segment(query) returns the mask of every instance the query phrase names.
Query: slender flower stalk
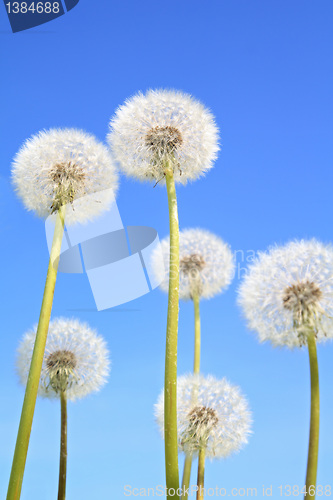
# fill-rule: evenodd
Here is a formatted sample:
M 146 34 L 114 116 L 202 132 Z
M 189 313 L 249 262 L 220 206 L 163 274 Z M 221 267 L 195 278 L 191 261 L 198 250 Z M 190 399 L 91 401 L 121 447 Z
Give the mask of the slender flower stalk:
M 65 500 L 66 494 L 67 463 L 67 396 L 66 391 L 61 391 L 60 395 L 61 407 L 61 427 L 60 450 L 60 458 L 59 475 L 58 496 L 58 500 Z
M 204 483 L 205 463 L 205 449 L 203 448 L 199 451 L 198 460 L 198 466 L 197 485 L 198 489 L 197 490 L 197 494 L 196 499 L 199 500 L 203 500 L 204 496 Z
M 71 319 L 59 318 L 50 322 L 48 335 L 41 370 L 41 375 L 38 387 L 38 395 L 44 398 L 60 400 L 61 429 L 60 444 L 60 456 L 58 500 L 65 500 L 66 492 L 67 464 L 67 401 L 84 397 L 92 392 L 98 391 L 106 382 L 109 372 L 109 354 L 104 340 L 99 336 L 84 323 Z M 29 367 L 36 339 L 36 327 L 26 333 L 18 349 L 17 369 L 22 385 L 26 383 L 28 377 Z
M 311 384 L 311 399 L 310 428 L 305 499 L 314 498 L 316 484 L 318 457 L 319 429 L 319 381 L 316 343 L 324 342 L 333 337 L 333 246 L 323 244 L 313 239 L 309 241 L 298 241 L 292 242 L 283 247 L 273 247 L 269 252 L 260 254 L 258 259 L 252 265 L 239 290 L 239 300 L 251 329 L 257 331 L 260 341 L 268 340 L 275 346 L 286 346 L 290 348 L 308 346 L 309 353 Z
M 117 189 L 117 178 L 112 160 L 106 147 L 96 141 L 94 137 L 78 130 L 72 129 L 57 130 L 51 129 L 34 136 L 26 142 L 17 154 L 13 162 L 12 177 L 13 183 L 26 208 L 44 218 L 56 212 L 56 223 L 36 337 L 34 349 L 29 361 L 30 368 L 27 372 L 26 388 L 6 500 L 19 500 L 21 493 L 24 472 L 39 382 L 48 332 L 64 228 L 66 210 L 66 225 L 87 221 L 101 214 L 113 202 L 113 194 L 109 188 Z
M 187 454 L 185 457 L 183 472 L 182 483 L 182 493 L 181 500 L 187 500 L 188 498 L 188 489 L 190 485 L 190 481 L 192 465 L 192 455 Z
M 7 500 L 17 500 L 20 498 L 24 472 L 33 418 L 37 395 L 38 387 L 42 366 L 52 306 L 60 253 L 64 228 L 64 216 L 65 210 L 62 206 L 58 211 L 49 263 L 41 309 L 35 344 L 30 367 L 20 421 L 13 460 L 7 495 Z
M 124 105 L 119 107 L 110 123 L 110 131 L 108 138 L 114 157 L 126 174 L 137 179 L 151 181 L 161 185 L 166 184 L 169 205 L 170 241 L 168 245 L 168 252 L 170 271 L 167 288 L 169 293 L 167 323 L 165 367 L 165 459 L 167 498 L 174 500 L 180 497 L 169 494 L 170 489 L 177 491 L 179 487 L 178 454 L 177 449 L 177 352 L 179 293 L 179 227 L 175 183 L 186 184 L 188 180 L 196 179 L 212 168 L 218 149 L 218 131 L 211 113 L 190 96 L 177 91 L 151 90 L 145 95 L 140 93 L 126 101 Z
M 195 333 L 194 346 L 194 366 L 193 373 L 197 375 L 200 371 L 201 344 L 201 332 L 200 309 L 200 299 L 199 294 L 195 293 L 193 297 L 194 311 L 194 329 Z
M 193 294 L 194 314 L 194 333 L 195 331 L 194 340 L 194 364 L 193 373 L 198 375 L 200 371 L 201 339 L 201 333 L 200 310 L 200 298 L 198 293 Z M 187 500 L 188 496 L 188 491 L 190 483 L 191 472 L 192 464 L 192 454 L 185 455 L 182 483 L 182 500 Z
M 319 386 L 319 376 L 317 354 L 315 335 L 313 333 L 308 335 L 308 346 L 310 367 L 311 387 L 311 408 L 310 427 L 309 442 L 308 455 L 306 479 L 306 489 L 305 498 L 306 500 L 315 498 L 315 496 L 310 493 L 316 490 L 317 468 L 318 460 L 319 438 L 320 403 Z
M 176 492 L 179 488 L 177 426 L 177 350 L 178 326 L 179 302 L 179 228 L 177 202 L 175 186 L 172 170 L 166 170 L 166 180 L 169 208 L 170 238 L 170 266 L 169 283 L 168 306 L 166 342 L 165 369 L 165 383 L 164 387 L 165 395 L 165 449 L 166 481 L 168 492 L 172 487 Z M 170 495 L 167 491 L 167 499 Z

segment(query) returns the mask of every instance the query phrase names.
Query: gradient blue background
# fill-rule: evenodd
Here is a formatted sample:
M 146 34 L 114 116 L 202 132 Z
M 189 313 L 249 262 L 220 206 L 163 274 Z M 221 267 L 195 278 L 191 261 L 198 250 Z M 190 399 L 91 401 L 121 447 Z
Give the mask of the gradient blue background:
M 138 90 L 160 87 L 177 88 L 192 94 L 213 110 L 220 128 L 222 149 L 214 169 L 204 178 L 178 190 L 181 228 L 197 226 L 209 229 L 228 241 L 237 254 L 240 268 L 247 267 L 246 257 L 276 242 L 282 244 L 291 239 L 316 237 L 326 243 L 333 240 L 332 206 L 333 202 L 332 146 L 333 118 L 332 24 L 333 8 L 332 1 L 287 0 L 191 0 L 93 1 L 83 0 L 68 14 L 44 26 L 13 35 L 3 6 L 0 17 L 1 59 L 1 131 L 0 230 L 1 234 L 0 475 L 0 497 L 5 497 L 23 396 L 15 374 L 15 350 L 22 335 L 38 318 L 48 259 L 43 222 L 27 212 L 13 193 L 9 180 L 11 160 L 24 140 L 41 129 L 52 127 L 78 127 L 93 133 L 104 141 L 109 119 L 119 104 Z M 123 499 L 124 485 L 146 488 L 164 483 L 163 444 L 154 422 L 153 406 L 163 384 L 166 307 L 166 297 L 159 289 L 134 302 L 103 312 L 96 312 L 86 276 L 59 275 L 52 316 L 75 316 L 87 322 L 106 338 L 112 354 L 113 366 L 109 384 L 99 393 L 69 406 L 68 499 Z M 309 371 L 306 351 L 279 350 L 258 343 L 254 335 L 248 332 L 236 302 L 237 278 L 223 295 L 202 303 L 202 370 L 240 385 L 249 400 L 254 416 L 254 432 L 246 449 L 227 460 L 206 464 L 206 486 L 228 488 L 257 487 L 259 499 L 263 487 L 274 486 L 273 499 L 281 498 L 276 486 L 304 484 L 309 422 Z M 59 404 L 38 399 L 23 487 L 22 500 L 50 500 L 56 498 L 59 444 Z M 117 203 L 125 224 L 154 226 L 162 238 L 169 232 L 166 191 L 122 178 Z M 322 410 L 318 484 L 333 484 L 333 345 L 319 346 Z M 179 345 L 179 374 L 192 370 L 193 304 L 182 302 L 180 310 Z

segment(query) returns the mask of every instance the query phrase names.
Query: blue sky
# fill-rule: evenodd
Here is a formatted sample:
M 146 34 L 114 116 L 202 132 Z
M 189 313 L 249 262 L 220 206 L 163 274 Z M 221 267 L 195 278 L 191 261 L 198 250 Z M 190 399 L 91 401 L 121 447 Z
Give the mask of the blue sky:
M 180 227 L 204 227 L 221 236 L 237 252 L 239 267 L 246 267 L 246 257 L 252 251 L 263 250 L 273 243 L 285 243 L 291 239 L 315 237 L 326 243 L 333 240 L 332 209 L 332 134 L 333 130 L 332 3 L 328 0 L 317 2 L 306 0 L 237 0 L 103 1 L 82 0 L 70 13 L 38 28 L 12 35 L 3 6 L 0 17 L 2 101 L 1 105 L 0 228 L 2 246 L 1 312 L 2 347 L 0 355 L 0 497 L 5 497 L 23 396 L 15 372 L 15 350 L 22 335 L 38 318 L 48 259 L 43 222 L 27 211 L 13 193 L 9 180 L 11 160 L 24 140 L 41 129 L 53 127 L 79 127 L 105 140 L 109 119 L 119 105 L 133 93 L 150 88 L 175 88 L 192 94 L 212 110 L 221 132 L 221 152 L 214 168 L 203 179 L 178 189 Z M 166 297 L 159 289 L 137 300 L 114 309 L 96 312 L 86 276 L 59 274 L 52 316 L 77 317 L 87 322 L 106 338 L 112 354 L 112 370 L 109 383 L 101 392 L 69 406 L 68 499 L 123 499 L 124 485 L 146 488 L 164 483 L 164 447 L 153 419 L 153 405 L 163 385 Z M 247 447 L 228 460 L 206 464 L 206 486 L 227 488 L 256 487 L 260 499 L 263 485 L 273 487 L 273 498 L 280 499 L 279 485 L 303 485 L 305 475 L 309 417 L 309 371 L 306 351 L 289 351 L 258 344 L 254 335 L 247 330 L 236 301 L 237 278 L 224 294 L 202 304 L 202 370 L 240 385 L 253 410 L 254 432 Z M 59 404 L 38 399 L 21 500 L 48 500 L 56 497 L 58 468 Z M 162 238 L 169 232 L 166 191 L 122 177 L 117 202 L 124 224 L 155 227 Z M 319 346 L 322 408 L 318 484 L 332 484 L 333 441 L 332 344 Z M 179 349 L 179 374 L 189 372 L 192 367 L 193 312 L 191 303 L 180 304 Z

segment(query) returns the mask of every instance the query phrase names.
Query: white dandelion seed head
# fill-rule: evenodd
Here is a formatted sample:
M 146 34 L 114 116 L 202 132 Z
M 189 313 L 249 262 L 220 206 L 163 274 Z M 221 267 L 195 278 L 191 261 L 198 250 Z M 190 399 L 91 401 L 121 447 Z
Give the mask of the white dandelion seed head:
M 189 180 L 197 179 L 211 168 L 219 150 L 218 141 L 218 130 L 211 112 L 200 103 L 189 95 L 178 91 L 170 90 L 150 90 L 144 95 L 140 93 L 127 100 L 124 105 L 120 106 L 111 120 L 108 140 L 113 153 L 124 173 L 141 180 L 163 181 L 167 163 L 173 167 L 175 182 L 185 184 Z
M 247 401 L 241 393 L 239 388 L 230 384 L 226 379 L 218 380 L 211 376 L 204 376 L 195 374 L 178 377 L 177 385 L 177 411 L 178 445 L 180 450 L 186 454 L 195 455 L 203 448 L 208 458 L 224 458 L 235 452 L 239 451 L 248 441 L 252 420 Z M 164 391 L 162 391 L 155 407 L 155 414 L 162 436 L 164 435 Z
M 45 218 L 59 209 L 62 205 L 69 204 L 66 213 L 66 223 L 86 222 L 99 215 L 108 208 L 113 200 L 112 191 L 115 195 L 118 185 L 118 178 L 113 160 L 106 146 L 96 140 L 95 137 L 80 130 L 72 129 L 51 129 L 47 131 L 41 131 L 26 141 L 14 158 L 12 169 L 12 180 L 16 190 L 27 209 L 33 211 L 39 216 Z M 95 196 L 84 196 L 95 194 Z
M 313 239 L 309 241 L 304 240 L 291 242 L 281 247 L 275 246 L 266 253 L 260 253 L 256 261 L 252 264 L 239 289 L 239 301 L 249 325 L 252 330 L 256 331 L 261 342 L 269 341 L 275 346 L 299 347 L 307 343 L 307 336 L 310 331 L 314 331 L 318 343 L 333 337 L 333 247 Z
M 224 242 L 217 236 L 205 230 L 199 229 L 186 229 L 180 232 L 180 284 L 179 291 L 181 299 L 187 300 L 197 294 L 202 298 L 211 298 L 228 287 L 234 277 L 235 269 L 235 260 L 229 245 Z M 156 250 L 153 254 L 152 261 L 153 269 L 163 291 L 168 292 L 169 272 L 170 239 L 167 237 L 161 241 L 161 245 Z M 164 270 L 166 271 L 165 277 Z
M 100 336 L 86 324 L 74 319 L 58 318 L 50 322 L 38 391 L 38 395 L 45 398 L 60 398 L 60 391 L 65 391 L 69 400 L 82 398 L 91 393 L 97 391 L 106 383 L 110 370 L 109 352 L 104 339 Z M 17 355 L 17 370 L 21 384 L 26 386 L 36 335 L 36 324 L 32 330 L 28 331 L 19 345 Z

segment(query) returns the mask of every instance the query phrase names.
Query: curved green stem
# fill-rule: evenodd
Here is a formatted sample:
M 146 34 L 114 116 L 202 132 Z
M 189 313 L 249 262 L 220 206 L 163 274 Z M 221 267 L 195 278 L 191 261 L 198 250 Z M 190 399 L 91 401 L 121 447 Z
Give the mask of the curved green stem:
M 170 238 L 170 261 L 169 284 L 167 326 L 166 340 L 164 404 L 165 461 L 166 475 L 167 499 L 174 500 L 180 500 L 178 495 L 172 496 L 168 494 L 170 489 L 177 491 L 179 487 L 178 452 L 177 423 L 177 348 L 178 326 L 179 298 L 179 228 L 177 202 L 174 178 L 172 170 L 167 170 L 166 175 L 166 180 L 169 208 Z
M 67 464 L 67 396 L 66 391 L 61 391 L 61 397 L 60 395 L 61 403 L 61 429 L 60 452 L 60 456 L 59 479 L 58 496 L 58 500 L 65 500 L 66 494 L 66 486 Z
M 317 474 L 319 439 L 320 407 L 319 382 L 319 376 L 317 354 L 315 335 L 312 332 L 308 337 L 308 345 L 310 366 L 311 386 L 311 409 L 310 426 L 309 443 L 308 456 L 306 480 L 306 490 L 305 499 L 315 499 L 315 493 Z
M 64 215 L 65 211 L 64 207 L 58 211 L 46 280 L 36 337 L 26 388 L 17 437 L 7 495 L 7 500 L 19 500 L 21 493 L 24 472 L 33 418 L 44 354 L 46 341 L 51 313 L 58 266 L 59 259 L 64 228 Z
M 204 496 L 204 482 L 205 462 L 205 449 L 203 448 L 199 451 L 198 464 L 198 468 L 197 487 L 198 487 L 196 499 L 199 500 L 203 500 Z
M 194 333 L 195 331 L 194 340 L 194 374 L 198 374 L 200 371 L 200 363 L 201 341 L 201 333 L 200 310 L 200 299 L 198 294 L 193 295 L 194 311 Z M 189 488 L 192 464 L 192 455 L 187 455 L 185 459 L 184 466 L 182 484 L 182 500 L 187 500 L 188 496 L 187 492 Z

